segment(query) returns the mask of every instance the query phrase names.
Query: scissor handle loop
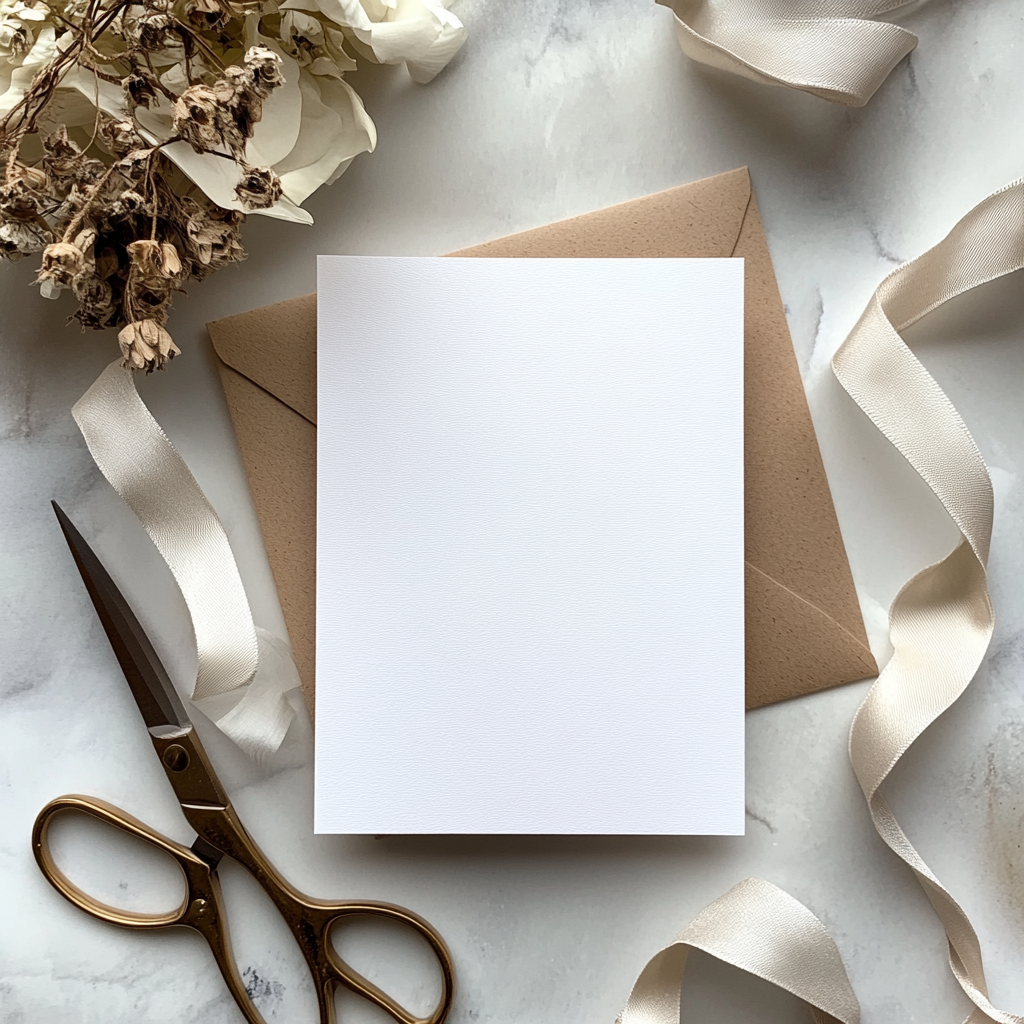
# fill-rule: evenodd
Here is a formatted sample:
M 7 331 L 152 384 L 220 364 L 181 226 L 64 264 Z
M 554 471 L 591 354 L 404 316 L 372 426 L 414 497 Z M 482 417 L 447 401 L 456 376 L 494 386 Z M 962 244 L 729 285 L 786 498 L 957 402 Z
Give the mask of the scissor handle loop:
M 319 917 L 317 925 L 322 953 L 321 965 L 330 969 L 329 977 L 320 976 L 316 981 L 333 1004 L 333 986 L 340 984 L 378 1006 L 400 1024 L 443 1024 L 450 1011 L 454 992 L 454 969 L 451 955 L 442 937 L 428 922 L 410 910 L 396 905 L 373 901 L 348 901 L 332 905 L 328 904 L 316 908 L 318 913 L 311 914 L 309 907 L 306 911 L 310 918 Z M 331 939 L 331 929 L 343 919 L 359 917 L 385 918 L 410 927 L 425 939 L 434 954 L 441 972 L 442 989 L 438 1004 L 427 1017 L 417 1017 L 349 965 L 337 952 Z
M 296 939 L 317 988 L 322 1024 L 335 1024 L 334 989 L 340 984 L 384 1010 L 399 1024 L 443 1024 L 451 1009 L 454 986 L 454 971 L 451 955 L 442 937 L 426 920 L 408 909 L 391 904 L 373 901 L 324 901 L 307 896 L 283 878 L 249 834 L 229 803 L 223 807 L 182 803 L 182 809 L 193 828 L 217 849 L 230 856 L 248 870 L 275 904 Z M 436 1008 L 427 1017 L 417 1017 L 350 966 L 335 952 L 330 936 L 331 929 L 340 919 L 357 916 L 387 918 L 410 927 L 427 941 L 438 962 L 442 978 L 442 993 Z
M 189 849 L 159 834 L 137 819 L 104 801 L 71 793 L 54 799 L 39 812 L 33 828 L 32 845 L 34 855 L 41 872 L 55 889 L 70 902 L 95 918 L 124 927 L 148 929 L 165 928 L 184 923 L 198 888 L 207 889 L 202 884 L 203 875 L 210 878 L 210 867 Z M 56 815 L 74 811 L 93 817 L 168 853 L 180 867 L 186 884 L 186 894 L 181 904 L 173 910 L 161 913 L 145 913 L 113 907 L 96 899 L 71 882 L 55 863 L 49 844 L 49 828 Z

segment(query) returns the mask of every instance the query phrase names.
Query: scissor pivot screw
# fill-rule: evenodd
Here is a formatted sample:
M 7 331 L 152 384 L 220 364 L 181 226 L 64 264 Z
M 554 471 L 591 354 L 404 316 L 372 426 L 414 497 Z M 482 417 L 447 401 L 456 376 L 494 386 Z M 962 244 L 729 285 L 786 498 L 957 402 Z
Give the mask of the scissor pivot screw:
M 186 749 L 178 744 L 171 744 L 164 751 L 162 757 L 163 762 L 168 769 L 174 772 L 180 772 L 187 768 L 189 761 L 189 755 Z

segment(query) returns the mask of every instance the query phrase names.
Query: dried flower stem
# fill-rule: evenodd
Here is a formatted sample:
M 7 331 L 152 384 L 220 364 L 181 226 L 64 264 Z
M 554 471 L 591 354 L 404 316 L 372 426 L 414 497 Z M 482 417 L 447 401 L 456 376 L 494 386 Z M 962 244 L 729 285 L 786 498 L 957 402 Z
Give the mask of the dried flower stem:
M 117 164 L 112 164 L 98 181 L 91 188 L 88 193 L 86 202 L 75 216 L 69 221 L 61 239 L 62 242 L 68 242 L 72 240 L 80 227 L 86 215 L 102 189 L 117 168 Z

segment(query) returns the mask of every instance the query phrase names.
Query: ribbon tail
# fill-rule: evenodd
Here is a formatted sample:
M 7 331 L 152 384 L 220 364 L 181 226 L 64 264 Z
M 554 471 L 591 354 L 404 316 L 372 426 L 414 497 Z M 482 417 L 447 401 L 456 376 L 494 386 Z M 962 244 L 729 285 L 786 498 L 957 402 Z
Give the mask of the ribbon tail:
M 210 701 L 250 684 L 242 700 L 223 717 L 223 730 L 253 757 L 263 759 L 279 747 L 293 712 L 282 696 L 282 683 L 262 682 L 255 688 L 249 683 L 256 675 L 260 657 L 257 630 L 231 548 L 221 522 L 188 467 L 138 395 L 131 371 L 112 362 L 72 408 L 73 416 L 100 471 L 140 521 L 171 570 L 188 607 L 197 648 L 198 670 L 191 697 L 195 702 Z
M 883 798 L 879 789 L 908 748 L 966 690 L 986 655 L 995 622 L 985 571 L 993 525 L 993 493 L 988 469 L 966 425 L 942 390 L 905 344 L 899 332 L 961 293 L 1024 267 L 1024 183 L 1017 181 L 993 194 L 968 213 L 937 246 L 893 271 L 881 284 L 859 321 L 833 359 L 833 371 L 845 390 L 929 486 L 960 531 L 962 540 L 947 557 L 916 574 L 895 597 L 890 614 L 890 632 L 894 653 L 856 713 L 850 732 L 850 757 L 877 832 L 889 847 L 913 870 L 946 931 L 951 970 L 973 1005 L 970 1023 L 1024 1024 L 1024 1018 L 995 1007 L 989 999 L 979 940 L 966 914 L 917 853 Z

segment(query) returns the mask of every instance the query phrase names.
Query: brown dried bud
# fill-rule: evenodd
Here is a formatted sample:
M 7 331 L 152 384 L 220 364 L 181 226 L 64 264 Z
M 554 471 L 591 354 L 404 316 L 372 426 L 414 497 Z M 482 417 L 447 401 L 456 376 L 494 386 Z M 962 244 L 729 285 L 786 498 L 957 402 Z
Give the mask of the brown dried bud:
M 201 30 L 218 30 L 226 24 L 230 17 L 230 11 L 216 0 L 188 0 L 185 6 L 186 18 L 193 26 Z
M 122 80 L 121 85 L 131 106 L 140 106 L 148 108 L 157 100 L 158 90 L 153 76 L 144 71 L 136 70 Z
M 223 142 L 223 135 L 221 131 L 218 100 L 214 90 L 207 86 L 200 84 L 191 86 L 185 90 L 175 103 L 173 115 L 174 131 L 198 153 L 214 149 Z
M 134 189 L 126 189 L 120 195 L 110 211 L 113 217 L 121 218 L 134 215 L 152 215 L 152 203 Z
M 239 239 L 239 228 L 245 216 L 237 211 L 231 211 L 216 207 L 198 207 L 197 203 L 186 224 L 186 232 L 190 255 L 194 261 L 193 275 L 200 279 L 220 267 L 246 259 L 246 255 Z
M 137 29 L 139 46 L 143 49 L 151 52 L 159 50 L 167 50 L 180 45 L 180 41 L 175 24 L 175 20 L 170 13 L 147 13 L 139 20 Z
M 250 48 L 245 55 L 244 61 L 249 83 L 253 91 L 262 99 L 266 99 L 274 89 L 285 83 L 281 70 L 282 61 L 280 56 L 267 47 L 258 45 Z
M 181 264 L 176 248 L 171 244 L 148 240 L 138 240 L 128 244 L 126 248 L 133 265 L 147 282 L 155 284 L 164 279 L 170 280 L 176 278 L 181 272 Z
M 115 156 L 119 158 L 126 158 L 130 154 L 137 151 L 145 151 L 146 142 L 139 134 L 133 122 L 128 120 L 105 119 L 102 123 L 100 129 L 100 134 Z
M 73 280 L 72 289 L 79 306 L 74 316 L 83 326 L 92 329 L 105 329 L 114 325 L 117 320 L 118 310 L 111 285 L 101 276 L 94 274 L 81 274 Z
M 180 354 L 180 350 L 174 343 L 169 333 L 154 320 L 148 319 L 130 323 L 119 332 L 118 339 L 123 359 L 122 365 L 127 368 L 144 370 L 149 374 L 155 369 L 164 369 L 167 361 Z
M 42 264 L 35 283 L 40 284 L 42 295 L 47 298 L 55 298 L 62 288 L 70 287 L 74 278 L 85 268 L 86 260 L 84 252 L 74 244 L 67 242 L 56 242 L 47 246 L 43 252 Z
M 241 163 L 242 178 L 235 188 L 235 195 L 248 210 L 266 209 L 273 206 L 281 199 L 283 192 L 280 179 L 276 173 L 269 168 L 256 167 Z
M 11 219 L 25 221 L 35 220 L 39 214 L 39 204 L 31 189 L 22 178 L 0 185 L 0 215 L 5 219 Z
M 27 255 L 43 251 L 52 239 L 52 234 L 45 224 L 38 221 L 12 221 L 0 223 L 0 254 L 10 260 L 15 261 Z

